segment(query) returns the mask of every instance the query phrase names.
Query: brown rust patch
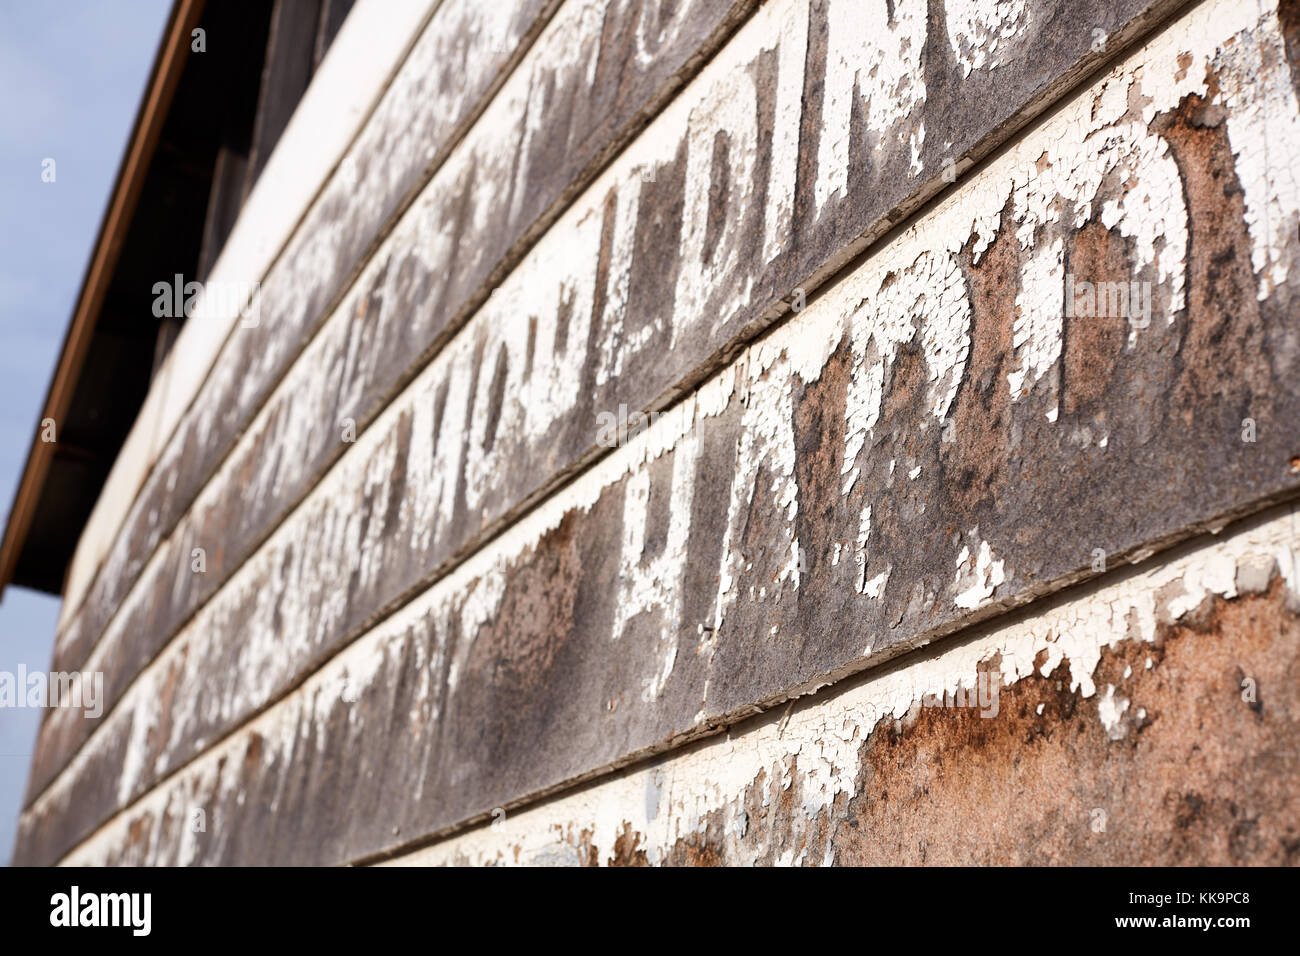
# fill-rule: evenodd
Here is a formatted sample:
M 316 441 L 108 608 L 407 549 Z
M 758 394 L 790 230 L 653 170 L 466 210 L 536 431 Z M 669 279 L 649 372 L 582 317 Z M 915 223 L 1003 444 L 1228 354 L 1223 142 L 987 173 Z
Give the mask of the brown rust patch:
M 1129 317 L 1109 314 L 1070 317 L 1068 313 L 1064 321 L 1062 401 L 1064 414 L 1075 415 L 1083 408 L 1096 404 L 1106 391 L 1127 339 Z M 1105 284 L 1127 288 L 1131 278 L 1129 244 L 1094 218 L 1075 234 L 1067 262 L 1067 282 L 1089 283 L 1095 288 Z M 1101 310 L 1108 312 L 1108 304 Z
M 1187 623 L 1163 629 L 1156 646 L 1131 641 L 1105 652 L 1094 676 L 1099 694 L 1085 700 L 1070 691 L 1066 664 L 1047 677 L 1034 676 L 1002 690 L 999 717 L 984 720 L 975 710 L 923 709 L 903 735 L 875 734 L 863 745 L 859 793 L 848 810 L 853 827 L 840 829 L 835 848 L 840 863 L 1278 864 L 1300 862 L 1300 760 L 1293 745 L 1300 716 L 1300 622 L 1285 607 L 1279 582 L 1267 595 L 1209 603 Z M 1124 736 L 1112 741 L 1099 717 L 1099 705 L 1110 686 L 1128 704 L 1120 723 Z M 1242 700 L 1239 673 L 1252 674 L 1270 703 L 1258 711 Z
M 827 531 L 846 526 L 847 503 L 841 491 L 841 468 L 846 428 L 845 410 L 852 365 L 851 347 L 846 335 L 827 361 L 816 381 L 798 387 L 794 403 L 793 424 L 798 505 L 794 529 L 801 547 L 800 587 L 797 593 L 803 629 L 815 633 L 822 627 L 833 626 L 853 582 L 845 579 L 852 562 L 844 562 L 842 571 L 832 565 L 831 557 L 835 543 Z
M 970 245 L 964 253 L 972 316 L 972 324 L 967 367 L 954 402 L 950 425 L 953 441 L 941 445 L 945 477 L 955 504 L 963 511 L 970 511 L 982 501 L 995 499 L 1010 456 L 1012 409 L 1007 377 L 1014 363 L 1013 332 L 1022 256 L 1014 232 L 1011 199 L 1001 213 L 1003 226 L 977 263 L 970 262 Z
M 1226 109 L 1213 101 L 1190 94 L 1175 110 L 1156 118 L 1152 126 L 1167 140 L 1183 181 L 1189 211 L 1189 244 L 1187 274 L 1188 329 L 1178 352 L 1183 372 L 1174 387 L 1173 404 L 1183 409 L 1184 423 L 1192 424 L 1193 409 L 1230 407 L 1250 415 L 1252 399 L 1266 396 L 1273 388 L 1251 257 L 1251 242 L 1245 218 L 1244 192 L 1237 177 L 1226 125 Z
M 809 819 L 798 804 L 799 770 L 792 760 L 790 788 L 763 772 L 748 786 L 741 817 L 710 813 L 699 831 L 674 843 L 665 856 L 666 864 L 772 863 L 792 859 L 819 864 L 830 850 L 836 864 L 964 864 L 1223 865 L 1300 863 L 1300 757 L 1293 743 L 1300 728 L 1300 618 L 1288 607 L 1281 581 L 1275 577 L 1269 591 L 1232 600 L 1210 599 L 1176 625 L 1163 625 L 1154 644 L 1130 640 L 1105 651 L 1093 675 L 1099 693 L 1087 699 L 1070 689 L 1068 663 L 1001 689 L 996 717 L 982 718 L 978 708 L 915 708 L 903 722 L 882 721 L 861 747 L 856 797 L 838 796 L 829 810 Z M 1099 709 L 1109 694 L 1122 715 L 1109 735 Z M 625 831 L 611 862 L 629 858 L 634 836 Z M 1254 700 L 1242 691 L 1249 676 Z
M 630 824 L 625 822 L 623 830 L 616 838 L 612 850 L 612 854 L 608 861 L 609 865 L 642 867 L 649 865 L 646 853 L 643 845 L 643 836 L 638 832 L 633 830 Z
M 710 831 L 720 829 L 720 824 L 715 822 L 707 828 L 704 834 L 695 834 L 681 839 L 672 847 L 664 862 L 667 866 L 682 866 L 699 867 L 724 865 L 724 859 L 716 848 L 719 842 L 716 834 L 710 840 Z

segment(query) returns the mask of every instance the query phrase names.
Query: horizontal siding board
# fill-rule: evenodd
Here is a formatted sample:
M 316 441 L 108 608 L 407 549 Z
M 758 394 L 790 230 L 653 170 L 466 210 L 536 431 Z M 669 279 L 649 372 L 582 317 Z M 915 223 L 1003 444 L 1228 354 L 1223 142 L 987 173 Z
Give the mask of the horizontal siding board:
M 1276 578 L 1279 561 L 1291 562 L 1298 545 L 1290 507 L 1175 555 L 1155 557 L 1139 571 L 1110 578 L 926 653 L 910 656 L 701 741 L 530 806 L 494 809 L 490 821 L 391 860 L 398 865 L 1125 865 L 1286 865 L 1300 799 L 1300 761 L 1292 742 L 1300 711 L 1300 591 Z M 165 820 L 171 814 L 156 801 L 130 815 L 150 836 L 128 839 L 124 819 L 76 852 L 74 862 L 96 863 L 176 860 Z M 1237 693 L 1243 673 L 1271 693 L 1264 709 Z M 239 811 L 218 798 L 222 821 Z M 198 789 L 205 801 L 221 790 Z
M 217 590 L 344 447 L 340 422 L 351 418 L 359 431 L 419 354 L 448 336 L 458 303 L 487 290 L 483 283 L 512 245 L 519 245 L 613 146 L 639 128 L 639 114 L 666 98 L 706 51 L 716 46 L 753 5 L 751 0 L 702 0 L 674 7 L 675 17 L 660 23 L 659 8 L 628 0 L 612 6 L 579 1 L 560 12 L 522 66 L 360 278 L 359 284 L 295 366 L 243 441 L 170 538 L 162 539 L 126 600 L 78 618 L 56 657 L 55 670 L 72 670 L 90 661 L 105 672 L 106 697 L 113 700 L 185 620 Z M 189 473 L 176 486 L 197 487 L 205 447 L 221 447 L 233 433 L 235 408 L 254 408 L 255 398 L 213 394 L 264 380 L 254 357 L 267 346 L 264 328 L 287 354 L 289 340 L 315 310 L 300 304 L 322 289 L 309 285 L 321 253 L 289 251 L 282 263 L 300 262 L 298 282 L 289 287 L 269 279 L 262 293 L 262 326 L 237 331 L 192 414 L 182 444 L 174 443 L 151 485 L 163 500 L 146 493 L 134 514 L 157 517 L 182 498 L 166 485 L 179 469 Z M 38 794 L 90 729 L 83 723 L 56 720 L 43 728 L 28 794 Z M 158 537 L 159 522 L 145 536 L 114 553 L 145 555 Z M 205 548 L 206 573 L 192 576 L 190 555 L 195 547 Z M 88 634 L 116 612 L 94 656 Z M 347 214 L 331 219 L 333 233 L 352 233 Z M 468 275 L 460 286 L 435 288 L 436 282 Z M 323 274 L 335 277 L 347 264 L 336 259 Z M 268 302 L 275 289 L 285 294 L 284 308 Z M 422 104 L 404 100 L 404 111 L 427 110 Z M 394 296 L 410 311 L 396 312 Z M 647 36 L 663 42 L 647 50 Z M 503 191 L 518 198 L 502 204 Z M 232 427 L 212 423 L 219 416 Z
M 316 74 L 219 255 L 208 279 L 230 286 L 241 282 L 248 286 L 263 278 L 368 118 L 440 0 L 359 0 L 328 57 Z M 159 455 L 205 380 L 244 303 L 200 298 L 165 362 L 123 446 L 79 540 L 68 572 L 59 621 L 59 631 L 81 610 L 86 593 Z
M 563 13 L 548 31 L 540 78 L 517 74 L 457 155 L 441 170 L 258 418 L 231 460 L 153 565 L 115 630 L 135 646 L 122 653 L 104 653 L 110 700 L 194 610 L 216 590 L 347 445 L 339 439 L 344 418 L 363 428 L 412 368 L 411 356 L 425 353 L 456 325 L 447 314 L 481 298 L 486 282 L 501 281 L 496 308 L 489 302 L 478 333 L 445 366 L 453 429 L 458 401 L 472 394 L 478 420 L 439 442 L 460 446 L 439 460 L 458 483 L 428 541 L 393 530 L 394 566 L 370 592 L 348 598 L 347 633 L 439 570 L 599 451 L 594 423 L 601 411 L 655 406 L 718 363 L 788 298 L 796 284 L 844 259 L 843 235 L 875 236 L 941 184 L 944 165 L 931 157 L 927 175 L 916 175 L 911 130 L 931 125 L 929 101 L 904 101 L 877 112 L 898 117 L 879 149 L 876 180 L 839 193 L 822 188 L 821 140 L 862 138 L 847 102 L 827 106 L 810 92 L 826 87 L 829 66 L 865 53 L 871 31 L 837 23 L 834 6 L 787 3 L 769 6 L 744 47 L 678 100 L 555 229 L 564 238 L 521 264 L 512 280 L 495 278 L 496 254 L 536 216 L 542 197 L 563 191 L 602 136 L 587 136 L 564 163 L 545 139 L 595 129 L 611 102 L 622 118 L 637 99 L 624 91 L 611 98 L 602 72 L 617 56 L 589 58 L 582 76 L 603 92 L 570 123 L 545 121 L 538 105 L 571 98 L 549 93 L 549 64 L 577 45 Z M 1082 21 L 1107 24 L 1119 37 L 1145 23 L 1155 7 L 1136 4 L 1044 13 L 1015 24 L 1022 32 L 981 68 L 1006 82 L 937 69 L 926 86 L 945 122 L 965 108 L 964 144 L 974 151 L 1029 103 L 1096 56 L 1093 35 L 1068 47 Z M 674 52 L 655 51 L 656 77 L 689 59 L 695 48 L 741 10 L 679 8 Z M 715 236 L 708 226 L 715 174 L 699 157 L 713 158 L 721 134 L 747 128 L 724 152 L 729 192 Z M 89 729 L 80 722 L 37 757 L 43 786 Z M 551 380 L 533 378 L 528 399 L 517 396 L 522 369 L 550 367 Z M 612 29 L 607 18 L 604 34 L 626 44 L 646 33 L 645 23 Z M 207 547 L 208 571 L 200 577 L 185 572 L 192 547 Z M 886 37 L 900 49 L 922 49 L 913 24 Z M 520 126 L 527 146 L 516 170 L 510 143 Z M 816 50 L 834 21 L 845 45 Z M 542 324 L 542 340 L 515 325 L 524 314 Z M 821 207 L 799 219 L 800 197 L 811 202 L 821 187 Z M 970 97 L 961 90 L 983 84 L 1002 99 Z M 712 263 L 696 270 L 706 243 L 718 250 Z M 562 415 L 541 392 L 564 392 Z
M 1292 371 L 1300 196 L 1288 171 L 1265 162 L 1300 145 L 1300 111 L 1275 15 L 1229 0 L 1199 8 L 1069 103 L 700 389 L 352 645 L 220 750 L 234 755 L 211 799 L 227 822 L 199 860 L 335 862 L 369 856 L 734 720 L 1096 573 L 1096 548 L 1115 564 L 1295 493 L 1300 479 L 1289 465 L 1300 396 Z M 21 858 L 56 859 L 105 817 L 243 718 L 264 708 L 338 648 L 353 595 L 383 584 L 411 542 L 384 549 L 385 528 L 438 510 L 419 467 L 444 477 L 434 439 L 454 393 L 419 381 L 369 429 L 324 485 L 232 582 L 227 612 L 185 632 L 22 822 Z M 1130 340 L 1126 320 L 1060 320 L 1065 265 L 1117 282 L 1151 282 L 1152 322 Z M 1236 352 L 1211 346 L 1226 320 Z M 1242 443 L 1243 408 L 1256 423 L 1256 442 Z M 163 787 L 187 787 L 184 770 Z
M 257 328 L 236 328 L 138 497 L 76 616 L 61 631 L 56 645 L 55 670 L 79 668 L 160 543 L 169 534 L 336 295 L 430 167 L 441 160 L 495 85 L 516 47 L 540 27 L 558 0 L 512 0 L 491 13 L 473 0 L 450 0 L 441 4 L 371 116 L 262 284 Z

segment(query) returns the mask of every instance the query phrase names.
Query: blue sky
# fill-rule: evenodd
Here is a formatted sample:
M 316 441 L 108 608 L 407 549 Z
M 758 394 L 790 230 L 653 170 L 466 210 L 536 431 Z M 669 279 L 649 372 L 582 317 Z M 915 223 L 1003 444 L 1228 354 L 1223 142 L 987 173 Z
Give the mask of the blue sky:
M 61 0 L 56 4 L 0 3 L 0 330 L 0 507 L 8 512 L 62 340 L 170 5 L 169 0 Z M 0 606 L 0 671 L 48 669 L 59 600 L 22 589 L 9 587 Z M 0 712 L 0 862 L 8 862 L 40 713 L 34 710 L 2 708 Z M 42 161 L 55 159 L 55 182 L 42 183 Z

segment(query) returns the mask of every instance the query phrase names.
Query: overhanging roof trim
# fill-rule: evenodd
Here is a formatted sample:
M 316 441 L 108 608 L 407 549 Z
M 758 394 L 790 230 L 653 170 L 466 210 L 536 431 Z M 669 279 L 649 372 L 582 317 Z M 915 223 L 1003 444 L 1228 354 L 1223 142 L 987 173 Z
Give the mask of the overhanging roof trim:
M 92 335 L 164 123 L 184 67 L 191 34 L 203 10 L 206 0 L 174 0 L 173 4 L 92 251 L 69 324 L 38 421 L 63 421 L 85 362 Z M 39 497 L 56 449 L 53 443 L 42 442 L 37 428 L 9 511 L 0 550 L 0 596 L 13 579 L 18 559 L 29 532 Z

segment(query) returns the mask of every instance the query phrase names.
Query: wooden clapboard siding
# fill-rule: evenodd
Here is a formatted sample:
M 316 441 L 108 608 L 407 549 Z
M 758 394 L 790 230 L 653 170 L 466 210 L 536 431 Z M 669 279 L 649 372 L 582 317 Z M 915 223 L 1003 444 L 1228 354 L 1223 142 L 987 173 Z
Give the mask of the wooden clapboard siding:
M 619 772 L 601 773 L 544 801 L 494 807 L 432 845 L 396 856 L 407 865 L 755 864 L 1003 865 L 1044 864 L 1287 864 L 1300 791 L 1292 738 L 1300 710 L 1295 675 L 1300 622 L 1276 581 L 1277 557 L 1296 547 L 1289 507 L 1174 557 L 1157 556 L 1135 573 L 1067 594 L 1031 614 L 1004 616 L 973 634 L 912 655 Z M 349 720 L 312 715 L 312 705 L 336 698 L 346 677 L 339 666 L 119 815 L 68 856 L 76 866 L 337 860 L 360 841 L 350 830 L 360 821 L 375 842 L 403 848 L 435 834 L 391 813 L 395 791 L 361 777 L 382 764 L 366 757 L 364 737 L 317 757 L 309 738 L 291 753 L 283 745 L 305 724 L 344 739 Z M 990 671 L 999 672 L 996 719 L 985 719 L 978 708 L 937 707 Z M 1274 693 L 1263 709 L 1247 706 L 1232 689 L 1242 668 Z M 1273 588 L 1242 590 L 1231 571 L 1275 568 Z M 1119 726 L 1102 718 L 1112 694 L 1131 704 Z M 194 810 L 205 811 L 206 832 L 194 833 Z M 1229 840 L 1247 813 L 1249 837 Z M 331 809 L 319 806 L 322 789 L 338 800 Z M 302 845 L 324 839 L 329 845 L 305 854 Z M 1194 608 L 1212 607 L 1209 624 Z M 1097 832 L 1098 809 L 1108 826 Z
M 339 34 L 334 54 L 319 70 L 223 246 L 208 279 L 226 286 L 257 283 L 282 250 L 329 174 L 342 157 L 440 0 L 362 0 Z M 81 533 L 66 578 L 59 624 L 60 632 L 81 609 L 87 592 L 161 451 L 202 384 L 220 348 L 238 318 L 238 303 L 199 298 L 191 322 L 186 323 L 122 446 L 101 495 Z
M 312 390 L 311 413 L 323 405 L 334 422 L 350 416 L 363 428 L 379 398 L 415 371 L 410 358 L 446 338 L 453 315 L 423 306 L 424 324 L 388 313 L 386 329 L 399 330 L 388 343 L 370 342 L 367 326 L 377 319 L 393 248 L 422 257 L 416 282 L 427 285 L 432 275 L 453 275 L 454 252 L 442 259 L 422 250 L 426 235 L 463 216 L 466 180 L 497 166 L 475 192 L 484 209 L 470 220 L 487 235 L 457 239 L 459 248 L 481 248 L 478 276 L 500 267 L 492 248 L 504 255 L 537 228 L 538 216 L 551 216 L 586 168 L 594 170 L 613 145 L 624 140 L 681 81 L 681 70 L 692 68 L 753 4 L 737 2 L 677 6 L 680 21 L 644 21 L 640 2 L 609 6 L 575 2 L 561 13 L 523 67 L 418 202 L 363 277 L 359 289 L 339 307 L 334 321 L 295 367 L 300 377 L 280 390 L 281 397 L 305 384 Z M 155 554 L 133 591 L 115 607 L 109 633 L 92 659 L 89 640 L 69 640 L 56 660 L 63 670 L 101 661 L 112 700 L 198 606 L 212 594 L 341 449 L 342 430 L 284 418 L 299 414 L 282 400 L 267 408 L 240 449 L 226 464 L 209 497 Z M 203 436 L 235 432 L 212 421 L 241 402 L 263 329 L 288 352 L 292 335 L 314 310 L 301 304 L 315 289 L 305 284 L 321 265 L 318 251 L 295 255 L 292 249 L 281 262 L 298 264 L 295 284 L 270 276 L 262 291 L 263 324 L 235 335 L 208 383 L 228 391 L 216 405 L 195 404 L 184 443 L 173 442 L 152 485 L 164 499 L 142 498 L 141 518 L 162 515 L 186 478 L 169 485 L 176 470 L 187 468 L 198 484 L 195 462 L 204 461 Z M 65 740 L 35 762 L 30 787 L 34 796 L 89 728 L 56 719 L 42 735 Z M 627 51 L 655 29 L 674 39 L 639 71 L 625 67 Z M 207 572 L 183 583 L 175 579 L 176 560 L 188 579 L 192 549 L 205 547 Z M 312 442 L 312 449 L 281 456 L 277 446 L 287 429 Z M 517 179 L 521 198 L 513 205 L 498 205 L 498 184 Z M 484 291 L 471 281 L 447 294 L 464 299 Z M 333 222 L 331 235 L 350 234 L 348 216 Z M 526 150 L 517 145 L 525 125 L 537 131 Z M 162 522 L 154 519 L 140 534 L 152 542 Z M 421 291 L 409 283 L 402 290 L 404 304 Z M 394 115 L 415 107 L 404 98 Z M 129 560 L 142 561 L 129 547 L 122 550 Z M 247 399 L 250 418 L 258 407 Z M 351 400 L 357 407 L 332 407 Z
M 240 557 L 245 551 L 232 545 L 240 540 L 240 534 L 232 534 L 231 522 L 258 513 L 257 503 L 273 496 L 255 494 L 252 508 L 245 500 L 245 489 L 249 484 L 260 490 L 267 488 L 267 481 L 263 479 L 251 482 L 247 478 L 249 467 L 260 469 L 262 475 L 282 483 L 285 469 L 294 467 L 299 462 L 313 462 L 313 456 L 296 450 L 282 457 L 254 447 L 246 457 L 247 463 L 231 468 L 231 478 L 225 484 L 231 503 L 217 510 L 210 510 L 198 527 L 204 533 L 179 535 L 190 541 L 220 539 L 221 549 L 209 555 L 210 563 L 207 575 L 190 578 L 179 585 L 187 589 L 191 579 L 208 594 L 222 578 L 222 565 L 229 566 L 235 562 L 225 562 L 224 556 Z M 409 350 L 409 345 L 396 328 L 406 323 L 409 310 L 404 308 L 386 311 L 388 324 L 377 333 L 371 331 L 368 336 L 382 346 L 390 342 L 389 349 L 396 357 L 395 362 L 400 369 L 400 360 Z M 128 678 L 134 673 L 139 661 L 147 659 L 157 645 L 139 640 L 139 650 L 122 653 L 105 653 L 105 657 L 112 662 L 108 684 L 111 689 L 126 682 L 115 678 L 123 674 Z M 133 614 L 123 619 L 120 633 L 130 635 L 136 642 L 141 631 L 155 635 L 155 641 L 164 640 L 171 629 L 167 622 L 160 626 L 149 615 L 157 615 L 156 606 L 146 605 L 142 615 Z M 347 339 L 325 357 L 316 357 L 302 366 L 305 375 L 304 384 L 310 386 L 311 381 L 319 377 L 318 368 L 340 366 L 338 357 L 348 348 L 357 348 L 352 336 L 358 333 L 349 331 Z M 341 447 L 330 430 L 322 434 L 321 429 L 287 428 L 279 427 L 274 417 L 267 415 L 264 420 L 270 422 L 279 434 L 312 436 L 326 455 L 336 454 Z M 176 566 L 187 567 L 189 550 L 187 546 L 176 551 L 169 560 L 157 561 L 154 566 L 161 580 L 174 579 Z M 152 583 L 142 589 L 145 594 L 165 600 L 175 595 L 175 588 Z M 590 413 L 577 419 L 582 443 L 580 451 L 591 444 Z M 415 571 L 409 571 L 396 582 L 400 587 L 409 587 L 418 578 L 421 568 L 418 562 L 411 561 Z M 325 403 L 335 394 L 346 394 L 347 388 L 337 389 L 311 389 L 312 395 L 323 394 Z M 454 202 L 460 193 L 458 178 L 450 177 L 452 184 L 450 191 Z M 393 363 L 379 362 L 373 356 L 369 359 L 383 374 Z M 283 390 L 291 397 L 299 393 L 303 385 Z M 183 617 L 188 609 L 183 605 L 178 613 L 169 616 L 173 620 Z M 368 322 L 374 321 L 373 309 L 367 308 L 363 317 Z M 252 533 L 256 534 L 264 523 L 259 521 L 252 523 Z M 592 254 L 584 261 L 593 267 L 598 257 Z M 372 613 L 375 608 L 363 606 L 361 616 Z M 466 164 L 472 169 L 480 164 L 476 158 Z M 85 730 L 85 723 L 74 724 L 76 732 Z M 408 301 L 402 304 L 413 310 L 416 304 Z M 363 365 L 360 372 L 369 372 L 369 366 Z M 487 152 L 495 153 L 500 151 L 494 147 Z M 511 125 L 503 124 L 502 128 L 511 129 Z M 358 420 L 364 420 L 364 416 L 358 415 Z M 289 488 L 296 486 L 289 481 Z
M 796 168 L 816 169 L 817 141 L 805 142 L 805 155 L 797 160 L 798 104 L 826 60 L 854 54 L 848 48 L 822 52 L 823 61 L 804 68 L 807 30 L 795 4 L 767 14 L 765 35 L 751 31 L 749 59 L 713 71 L 717 78 L 657 121 L 664 131 L 645 135 L 641 158 L 623 158 L 621 179 L 589 190 L 589 202 L 558 231 L 587 243 L 575 252 L 554 253 L 561 271 L 546 265 L 537 271 L 527 294 L 501 301 L 499 309 L 551 311 L 544 321 L 569 324 L 574 305 L 560 288 L 582 289 L 579 298 L 592 302 L 600 269 L 613 269 L 599 306 L 621 322 L 589 342 L 575 331 L 570 384 L 583 381 L 585 394 L 568 410 L 566 420 L 498 425 L 502 448 L 490 466 L 467 476 L 466 489 L 487 484 L 482 503 L 450 506 L 428 544 L 406 550 L 377 593 L 350 604 L 347 625 L 356 626 L 438 571 L 440 566 L 599 449 L 595 447 L 595 415 L 624 403 L 633 409 L 653 406 L 713 365 L 801 282 L 811 288 L 814 277 L 795 271 L 783 284 L 762 276 L 815 256 L 814 247 L 840 249 L 819 235 L 879 235 L 900 208 L 889 197 L 889 186 L 912 205 L 942 184 L 942 163 L 928 177 L 911 177 L 912 151 L 902 141 L 878 177 L 881 189 L 863 196 L 864 207 L 844 207 L 842 214 L 857 220 L 851 230 L 833 217 L 809 219 L 806 244 L 786 235 L 792 229 Z M 412 370 L 409 358 L 433 348 L 459 322 L 445 313 L 479 300 L 497 259 L 482 249 L 505 248 L 522 228 L 504 228 L 500 240 L 494 216 L 513 216 L 481 171 L 512 155 L 510 141 L 518 128 L 587 130 L 596 124 L 519 118 L 546 87 L 548 63 L 575 45 L 567 23 L 580 23 L 586 8 L 575 8 L 574 20 L 558 19 L 550 33 L 554 48 L 537 57 L 542 79 L 521 74 L 437 177 L 226 463 L 226 474 L 172 539 L 114 629 L 133 644 L 126 651 L 104 649 L 110 700 L 344 449 L 340 423 L 351 418 L 361 428 Z M 760 85 L 770 88 L 762 150 L 782 146 L 787 161 L 752 178 L 766 190 L 765 179 L 786 190 L 783 212 L 765 227 L 761 195 L 736 191 L 724 213 L 734 220 L 722 231 L 736 248 L 727 269 L 707 277 L 716 299 L 702 303 L 690 282 L 673 285 L 679 266 L 663 258 L 676 245 L 687 170 L 677 159 L 687 136 L 708 136 L 746 96 L 732 75 L 745 70 L 767 70 Z M 1054 66 L 1040 55 L 1059 43 L 1054 17 L 1042 21 L 1004 56 L 1021 56 L 1015 63 L 1035 75 L 1000 87 L 1011 99 L 990 114 L 990 99 L 972 98 L 967 142 L 989 148 L 981 121 L 1002 130 L 1057 78 L 1093 55 L 1089 31 Z M 508 338 L 516 351 L 530 340 L 528 333 L 512 331 L 480 345 L 482 353 L 453 360 L 463 373 L 485 356 L 490 367 L 472 378 L 485 390 Z M 651 328 L 659 311 L 672 309 L 674 346 L 664 357 L 665 328 L 636 352 L 623 344 L 623 329 Z M 1093 11 L 1120 38 L 1152 14 L 1145 4 Z M 715 296 L 754 283 L 745 268 L 774 255 L 765 272 L 754 272 L 773 289 L 752 299 L 722 305 Z M 532 164 L 561 193 L 569 177 L 547 152 Z M 203 575 L 176 574 L 188 567 L 188 554 L 212 541 L 221 548 L 206 547 L 209 570 Z M 482 442 L 467 431 L 451 442 L 450 468 Z M 624 225 L 635 221 L 636 235 L 597 235 L 606 214 Z M 486 222 L 485 236 L 455 232 L 446 221 L 464 214 L 470 223 Z M 44 783 L 66 756 L 67 747 L 53 747 L 37 776 Z M 66 738 L 75 746 L 90 728 L 70 721 Z M 850 114 L 830 111 L 845 137 L 852 133 Z M 664 70 L 688 56 L 688 51 L 655 60 Z M 718 312 L 731 318 L 717 328 L 698 320 Z M 740 183 L 746 162 L 741 150 L 730 178 Z M 468 214 L 457 210 L 467 195 L 483 208 Z M 961 99 L 931 83 L 939 103 Z M 828 30 L 813 7 L 813 32 Z M 435 237 L 444 244 L 432 255 L 425 246 Z M 500 328 L 501 317 L 484 318 L 486 328 Z M 900 129 L 916 119 L 900 109 Z M 894 38 L 901 48 L 916 39 L 906 34 Z M 510 403 L 505 413 L 518 416 L 523 405 Z M 858 43 L 865 42 L 849 30 L 837 34 Z M 510 366 L 517 372 L 526 364 L 517 355 Z M 773 130 L 782 129 L 783 143 L 772 143 Z M 705 24 L 716 31 L 721 12 Z M 544 195 L 546 190 L 521 190 L 524 195 Z M 394 534 L 392 542 L 407 542 L 408 535 Z
M 204 384 L 167 444 L 78 612 L 61 630 L 56 647 L 55 668 L 78 668 L 150 558 L 247 423 L 235 402 L 242 396 L 250 416 L 290 359 L 297 338 L 305 338 L 325 307 L 349 279 L 351 271 L 434 165 L 444 158 L 500 82 L 513 54 L 538 31 L 557 0 L 523 0 L 483 22 L 482 6 L 469 0 L 442 3 L 392 84 L 263 283 L 267 293 L 284 286 L 280 301 L 292 301 L 293 307 L 266 317 L 259 329 L 238 329 L 226 344 Z M 266 333 L 273 323 L 284 337 L 276 339 Z
M 300 508 L 159 659 L 23 821 L 22 854 L 54 859 L 163 774 L 174 773 L 141 807 L 133 833 L 164 860 L 335 862 L 369 856 L 688 738 L 1093 574 L 1098 548 L 1114 561 L 1155 549 L 1295 493 L 1288 424 L 1300 410 L 1294 376 L 1273 361 L 1295 335 L 1291 301 L 1300 199 L 1287 169 L 1268 166 L 1265 155 L 1293 151 L 1300 118 L 1277 18 L 1251 3 L 1203 4 L 1067 103 L 666 414 L 353 643 L 382 597 L 465 477 L 441 439 L 459 410 L 474 437 L 496 444 L 505 412 L 489 399 L 505 385 L 440 386 L 438 362 L 386 410 Z M 1153 283 L 1152 323 L 1129 349 L 1123 320 L 1076 340 L 1041 302 L 1063 295 L 1065 263 L 1095 275 Z M 212 842 L 161 831 L 194 793 L 224 824 Z M 710 68 L 733 77 L 727 57 L 763 48 L 764 10 Z M 570 251 L 584 232 L 581 201 L 552 233 Z M 532 290 L 559 255 L 521 269 L 520 288 Z M 1226 356 L 1209 344 L 1225 320 L 1238 351 Z M 194 754 L 270 706 L 187 772 Z M 673 156 L 678 142 L 654 125 L 643 138 Z M 1258 423 L 1258 441 L 1242 446 L 1242 408 Z M 635 145 L 606 176 L 622 183 L 620 163 L 645 168 Z M 616 249 L 602 215 L 593 243 Z M 530 366 L 540 378 L 565 372 L 552 362 Z M 558 328 L 540 317 L 534 347 Z M 715 90 L 709 69 L 687 92 Z M 1162 481 L 1135 481 L 1154 466 Z
M 1294 515 L 1288 507 L 1175 556 L 1152 558 L 1139 573 L 1115 577 L 1021 615 L 1005 616 L 975 633 L 914 654 L 702 740 L 534 804 L 493 810 L 489 821 L 396 858 L 400 865 L 1061 865 L 1286 865 L 1293 862 L 1295 821 L 1300 810 L 1300 759 L 1293 742 L 1300 711 L 1300 616 L 1278 580 L 1277 557 L 1295 548 Z M 179 812 L 153 798 L 76 851 L 75 863 L 183 860 L 198 841 L 176 847 Z M 227 768 L 188 775 L 173 803 L 208 807 L 222 777 L 236 777 L 237 752 L 227 751 Z M 1266 707 L 1242 699 L 1241 673 L 1271 691 Z M 128 822 L 144 831 L 134 840 L 123 833 Z

